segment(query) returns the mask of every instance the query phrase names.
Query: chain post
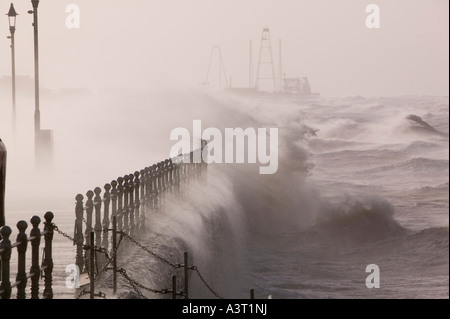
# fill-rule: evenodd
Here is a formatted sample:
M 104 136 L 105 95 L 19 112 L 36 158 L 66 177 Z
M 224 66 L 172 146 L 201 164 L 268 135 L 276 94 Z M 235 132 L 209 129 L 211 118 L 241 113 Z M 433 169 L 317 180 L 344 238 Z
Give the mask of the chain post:
M 101 223 L 101 210 L 102 202 L 100 194 L 101 194 L 101 188 L 97 186 L 94 190 L 95 197 L 94 198 L 95 219 L 94 229 L 95 231 L 95 246 L 100 247 L 101 245 L 102 226 Z
M 128 221 L 129 213 L 129 177 L 130 176 L 126 175 L 123 178 L 124 182 L 123 189 L 124 193 L 124 197 L 123 216 L 123 227 L 122 231 L 123 231 L 128 234 L 129 234 L 129 219 Z
M 134 174 L 134 186 L 135 190 L 134 195 L 135 193 L 134 208 L 134 216 L 135 224 L 134 222 L 136 232 L 139 232 L 140 228 L 140 205 L 141 207 L 140 198 L 140 189 L 141 185 L 139 177 L 141 172 L 137 171 Z
M 135 188 L 134 181 L 134 177 L 133 173 L 128 175 L 129 181 L 128 187 L 129 191 L 129 204 L 128 208 L 129 214 L 129 233 L 130 235 L 134 235 L 135 227 L 134 208 L 135 210 L 134 203 L 134 192 Z
M 90 281 L 90 299 L 94 299 L 95 281 L 95 275 L 94 266 L 95 268 L 94 262 L 95 254 L 94 239 L 94 235 L 95 235 L 93 231 L 91 231 L 90 236 L 90 241 L 91 243 L 89 247 L 90 252 L 90 265 L 89 269 Z
M 75 212 L 76 217 L 75 224 L 74 238 L 75 240 L 74 245 L 77 244 L 76 253 L 76 264 L 79 268 L 82 272 L 84 268 L 83 247 L 83 243 L 84 239 L 83 232 L 83 212 L 84 214 L 83 201 L 84 197 L 80 193 L 75 197 L 76 201 Z
M 104 212 L 102 226 L 103 232 L 103 236 L 102 247 L 106 248 L 107 249 L 109 245 L 109 241 L 108 239 L 109 235 L 107 231 L 108 227 L 109 229 L 110 221 L 109 217 L 110 213 L 111 193 L 110 194 L 111 187 L 112 186 L 108 183 L 104 185 L 104 190 L 105 190 L 103 198 L 104 200 Z
M 189 272 L 188 274 L 189 269 L 188 262 L 188 252 L 184 252 L 184 289 L 185 299 L 189 299 L 189 289 L 188 285 L 189 285 L 188 279 Z
M 158 170 L 158 166 L 157 164 L 153 164 L 152 167 L 152 186 L 153 206 L 153 210 L 156 211 L 157 211 L 158 207 L 158 197 L 159 191 L 158 174 L 159 174 Z
M 39 224 L 41 223 L 41 219 L 37 216 L 33 216 L 30 221 L 33 227 L 30 233 L 30 237 L 35 237 L 31 242 L 32 250 L 31 263 L 30 274 L 34 274 L 31 278 L 31 299 L 39 299 L 39 276 L 40 272 L 39 259 L 39 250 L 41 239 L 41 232 L 39 228 Z
M 94 194 L 94 192 L 90 190 L 86 193 L 87 198 L 86 203 L 86 221 L 85 238 L 85 242 L 87 246 L 93 246 L 95 242 L 91 242 L 90 238 L 90 234 L 93 229 L 92 226 L 92 218 L 94 206 L 93 198 Z M 85 267 L 88 268 L 89 266 L 89 256 L 88 251 L 85 251 Z
M 172 295 L 172 299 L 176 299 L 177 293 L 177 286 L 176 275 L 173 275 L 172 278 L 172 292 L 171 290 Z
M 118 198 L 118 206 L 117 210 L 118 222 L 118 229 L 121 231 L 123 231 L 123 225 L 122 221 L 123 215 L 123 183 L 124 181 L 122 177 L 118 177 L 117 180 L 117 181 L 119 185 L 117 186 Z
M 147 174 L 146 169 L 144 169 L 140 171 L 140 179 L 141 177 L 140 184 L 140 199 L 139 197 L 140 203 L 140 231 L 143 232 L 145 231 L 145 216 L 147 212 L 148 201 L 146 197 L 147 178 Z
M 45 242 L 44 253 L 44 268 L 45 266 L 44 275 L 44 292 L 43 290 L 44 299 L 53 299 L 52 280 L 53 263 L 52 254 L 52 247 L 53 233 L 54 235 L 52 221 L 55 215 L 51 212 L 47 212 L 44 216 L 45 222 L 44 232 L 45 232 L 44 238 Z
M 10 270 L 11 244 L 11 242 L 9 238 L 12 232 L 11 228 L 8 226 L 4 226 L 0 228 L 0 235 L 2 239 L 0 243 L 1 257 L 2 270 L 1 277 L 0 291 L 2 291 L 1 295 L 1 299 L 10 299 L 11 293 Z
M 115 294 L 117 291 L 117 250 L 117 218 L 114 214 L 113 217 L 113 222 L 112 220 L 113 226 L 112 237 L 112 241 L 113 257 L 112 255 L 113 261 L 113 293 Z
M 17 289 L 17 299 L 26 299 L 26 292 L 25 292 L 27 281 L 27 276 L 25 268 L 26 268 L 26 254 L 28 243 L 27 236 L 25 232 L 28 226 L 26 222 L 22 220 L 17 223 L 17 227 L 20 233 L 17 235 L 16 242 L 21 244 L 17 245 L 18 257 L 18 269 L 16 277 L 16 282 L 18 282 Z

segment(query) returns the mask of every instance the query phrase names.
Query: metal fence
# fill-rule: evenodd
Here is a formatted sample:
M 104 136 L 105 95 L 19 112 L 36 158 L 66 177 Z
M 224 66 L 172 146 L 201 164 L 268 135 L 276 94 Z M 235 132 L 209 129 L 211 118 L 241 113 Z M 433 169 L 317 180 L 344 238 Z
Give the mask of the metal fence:
M 187 270 L 198 270 L 193 266 L 187 266 L 187 251 L 184 256 L 185 260 L 184 264 L 176 264 L 153 252 L 136 240 L 136 235 L 143 234 L 146 230 L 147 217 L 153 212 L 161 208 L 170 196 L 179 196 L 181 192 L 181 187 L 196 179 L 203 174 L 207 167 L 206 163 L 202 158 L 202 153 L 206 154 L 207 143 L 202 142 L 202 147 L 192 152 L 168 159 L 130 174 L 126 174 L 104 185 L 103 189 L 99 187 L 88 191 L 85 196 L 78 194 L 75 198 L 75 224 L 73 237 L 58 231 L 73 242 L 76 247 L 76 264 L 81 273 L 87 273 L 90 281 L 90 288 L 81 290 L 79 296 L 89 293 L 91 298 L 104 295 L 95 291 L 94 283 L 101 273 L 112 270 L 113 274 L 113 289 L 116 293 L 117 285 L 117 275 L 119 274 L 128 281 L 141 298 L 145 296 L 137 289 L 139 288 L 156 293 L 166 294 L 171 293 L 173 297 L 180 296 L 188 297 L 187 284 Z M 161 261 L 175 268 L 185 268 L 185 286 L 184 291 L 177 292 L 176 287 L 168 289 L 151 289 L 131 279 L 124 268 L 117 268 L 117 252 L 121 243 L 125 238 Z M 172 279 L 172 285 L 176 285 L 176 279 Z
M 101 251 L 108 250 L 113 241 L 111 223 L 114 215 L 117 219 L 117 231 L 130 236 L 144 232 L 146 228 L 146 219 L 148 214 L 162 206 L 169 195 L 177 195 L 181 193 L 180 185 L 198 177 L 206 167 L 205 162 L 193 160 L 201 157 L 202 148 L 187 154 L 181 155 L 176 158 L 167 159 L 158 163 L 135 172 L 119 177 L 111 182 L 104 185 L 103 190 L 99 187 L 88 191 L 85 198 L 81 193 L 76 196 L 75 213 L 76 218 L 73 239 L 76 246 L 76 263 L 80 270 L 89 270 L 90 261 L 89 253 L 85 251 L 86 246 L 94 246 Z M 94 232 L 94 241 L 91 240 L 91 232 Z
M 0 242 L 0 247 L 1 265 L 0 270 L 1 274 L 0 295 L 1 299 L 11 299 L 12 288 L 17 288 L 17 299 L 26 299 L 26 289 L 28 280 L 31 280 L 31 299 L 39 299 L 40 295 L 39 290 L 39 283 L 42 276 L 44 283 L 43 299 L 53 299 L 52 280 L 53 263 L 52 254 L 52 243 L 54 230 L 54 226 L 52 222 L 54 216 L 52 212 L 47 212 L 44 216 L 44 230 L 42 233 L 39 227 L 41 220 L 38 216 L 33 216 L 30 221 L 32 225 L 29 238 L 26 234 L 28 226 L 27 222 L 22 220 L 17 223 L 18 233 L 15 243 L 11 243 L 10 237 L 12 233 L 12 229 L 8 226 L 1 227 L 0 232 L 2 238 Z M 10 277 L 10 262 L 12 251 L 16 248 L 18 256 L 17 269 L 17 274 L 15 282 L 11 284 Z M 28 243 L 31 243 L 31 266 L 28 275 L 26 271 L 26 258 Z M 42 235 L 44 239 L 43 261 L 41 267 L 39 264 L 39 255 Z
M 73 237 L 62 231 L 53 222 L 53 212 L 46 212 L 43 233 L 39 228 L 41 220 L 38 216 L 32 217 L 30 221 L 33 226 L 29 238 L 26 234 L 27 224 L 24 220 L 17 223 L 18 233 L 16 242 L 12 244 L 10 238 L 12 231 L 8 226 L 1 227 L 0 254 L 1 258 L 0 269 L 1 276 L 0 295 L 1 299 L 11 299 L 12 288 L 17 288 L 17 299 L 26 299 L 27 280 L 31 280 L 31 299 L 40 298 L 39 283 L 41 276 L 44 281 L 43 299 L 53 299 L 52 282 L 53 261 L 52 256 L 52 243 L 54 232 L 56 232 L 69 240 L 76 246 L 76 264 L 80 273 L 87 274 L 89 282 L 79 289 L 77 299 L 88 293 L 91 299 L 107 296 L 103 293 L 95 290 L 95 283 L 103 272 L 113 271 L 113 293 L 117 291 L 118 274 L 131 286 L 139 298 L 147 298 L 142 291 L 165 295 L 170 294 L 173 300 L 179 297 L 189 299 L 189 271 L 195 273 L 206 288 L 215 298 L 224 299 L 209 284 L 196 266 L 189 265 L 188 251 L 182 257 L 183 263 L 176 263 L 152 251 L 136 239 L 139 234 L 145 233 L 148 215 L 161 208 L 170 196 L 180 196 L 182 184 L 187 184 L 201 176 L 208 166 L 202 154 L 207 154 L 207 144 L 202 141 L 202 147 L 190 153 L 168 159 L 130 174 L 126 174 L 104 185 L 103 190 L 99 187 L 88 191 L 85 198 L 81 193 L 76 196 L 74 233 Z M 126 270 L 117 266 L 118 252 L 124 238 L 127 244 L 132 243 L 150 256 L 175 269 L 182 269 L 184 287 L 177 289 L 177 279 L 174 274 L 171 279 L 171 287 L 162 289 L 148 287 L 130 277 Z M 11 253 L 17 247 L 18 261 L 16 282 L 10 283 L 10 265 Z M 26 255 L 29 241 L 31 245 L 31 267 L 28 275 L 26 271 Z M 39 265 L 39 254 L 42 235 L 45 243 L 41 265 Z M 250 298 L 254 299 L 253 288 L 250 292 Z
M 33 216 L 30 221 L 32 225 L 29 238 L 26 233 L 28 227 L 28 223 L 22 220 L 17 223 L 18 235 L 17 233 L 16 242 L 11 243 L 12 230 L 9 226 L 5 225 L 5 217 L 4 200 L 6 181 L 6 167 L 7 153 L 6 148 L 0 138 L 0 246 L 0 272 L 1 276 L 0 291 L 0 299 L 10 299 L 14 288 L 17 289 L 17 299 L 26 299 L 26 292 L 27 282 L 31 280 L 31 288 L 30 293 L 32 299 L 39 299 L 40 295 L 39 288 L 40 279 L 44 278 L 44 285 L 43 298 L 48 299 L 53 299 L 52 280 L 53 263 L 52 256 L 52 243 L 54 226 L 52 222 L 54 216 L 52 212 L 47 212 L 44 216 L 44 230 L 42 233 L 39 227 L 41 220 L 39 216 Z M 11 263 L 11 255 L 15 249 L 17 252 L 17 275 L 14 283 L 11 283 L 10 275 Z M 29 242 L 31 245 L 31 267 L 28 274 L 26 271 L 26 259 Z M 39 253 L 41 246 L 41 237 L 44 237 L 45 247 L 44 245 L 42 265 L 39 265 Z

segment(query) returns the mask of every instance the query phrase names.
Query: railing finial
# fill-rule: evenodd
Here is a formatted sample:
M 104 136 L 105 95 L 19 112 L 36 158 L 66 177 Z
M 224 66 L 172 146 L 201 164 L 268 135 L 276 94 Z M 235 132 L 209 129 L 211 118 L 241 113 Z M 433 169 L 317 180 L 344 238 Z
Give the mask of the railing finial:
M 12 232 L 11 228 L 8 226 L 4 226 L 0 228 L 0 234 L 2 238 L 0 245 L 2 268 L 1 278 L 0 291 L 2 291 L 1 296 L 2 299 L 10 299 L 11 294 L 10 271 L 11 244 L 10 240 L 9 238 Z

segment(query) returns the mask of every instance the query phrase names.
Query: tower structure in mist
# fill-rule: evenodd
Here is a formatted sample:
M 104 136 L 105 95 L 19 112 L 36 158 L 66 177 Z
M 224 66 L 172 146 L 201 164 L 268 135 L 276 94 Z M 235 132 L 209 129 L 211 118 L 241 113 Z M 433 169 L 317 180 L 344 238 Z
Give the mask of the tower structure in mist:
M 270 34 L 270 28 L 264 27 L 262 33 L 257 69 L 255 87 L 257 89 L 269 90 L 277 91 L 277 82 L 273 57 Z

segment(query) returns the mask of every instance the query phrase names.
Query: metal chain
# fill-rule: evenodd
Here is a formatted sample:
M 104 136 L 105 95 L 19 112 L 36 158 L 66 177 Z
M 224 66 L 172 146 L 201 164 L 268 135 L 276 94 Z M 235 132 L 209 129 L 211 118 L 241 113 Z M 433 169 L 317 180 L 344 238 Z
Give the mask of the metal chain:
M 98 266 L 98 261 L 97 252 L 99 252 L 103 253 L 108 260 L 110 259 L 109 255 L 106 249 L 101 247 L 99 248 L 97 248 L 94 244 L 93 248 L 94 252 L 94 260 L 95 264 L 94 266 L 95 268 L 92 273 L 88 271 L 88 277 L 91 279 L 96 280 L 99 273 Z M 86 245 L 85 244 L 84 249 L 88 250 L 92 249 L 91 246 Z M 87 258 L 87 256 L 86 255 L 85 258 L 85 262 Z M 101 270 L 103 271 L 103 267 Z
M 74 238 L 62 231 L 54 224 L 52 224 L 53 229 L 58 233 L 64 237 L 68 239 L 73 242 L 73 243 L 78 244 L 78 243 Z
M 172 262 L 171 262 L 165 258 L 151 251 L 133 238 L 128 235 L 129 234 L 123 233 L 123 235 L 136 245 L 147 252 L 151 255 L 163 262 L 175 268 L 179 268 L 179 265 Z
M 64 237 L 68 239 L 76 244 L 77 244 L 77 242 L 73 237 L 62 231 L 54 224 L 52 224 L 53 229 L 57 232 Z M 104 248 L 93 245 L 94 249 L 99 252 L 106 253 L 107 253 L 106 249 Z M 85 248 L 90 246 L 84 245 L 85 249 L 91 249 L 89 248 Z
M 118 271 L 123 277 L 129 281 L 134 291 L 139 295 L 141 299 L 147 299 L 149 298 L 145 297 L 142 293 L 137 287 L 132 279 L 127 276 L 125 270 L 122 272 L 118 270 Z
M 58 233 L 64 237 L 68 239 L 74 243 L 74 244 L 78 244 L 78 242 L 72 237 L 66 233 L 60 230 L 57 225 L 53 224 L 52 225 L 53 229 Z M 106 258 L 109 259 L 108 253 L 106 249 L 101 247 L 96 247 L 98 246 L 93 245 L 93 249 L 97 252 L 101 252 L 101 253 L 105 254 Z M 87 245 L 84 245 L 83 248 L 87 250 L 90 249 L 91 249 L 91 247 Z M 82 243 L 81 241 L 80 244 Z
M 119 247 L 123 238 L 123 235 L 121 234 L 118 242 L 114 250 L 112 252 L 111 250 L 110 256 L 111 256 L 106 263 L 101 269 L 97 271 L 97 275 L 103 273 L 101 272 L 105 272 L 110 269 L 107 268 L 111 262 L 112 262 L 114 257 L 117 253 Z
M 87 293 L 86 288 L 83 288 L 79 294 L 77 295 L 76 299 L 80 299 L 83 295 Z
M 153 256 L 158 259 L 170 265 L 175 268 L 180 268 L 180 265 L 178 264 L 173 263 L 151 251 L 147 248 L 125 233 L 122 234 L 139 247 L 146 251 Z M 197 268 L 198 267 L 192 267 L 192 269 L 196 272 L 200 279 L 208 290 L 216 297 L 219 299 L 224 299 L 224 298 L 214 291 L 201 274 Z
M 99 292 L 93 296 L 97 296 L 104 299 L 107 299 L 106 294 L 102 292 Z
M 88 294 L 90 294 L 90 291 L 86 290 L 86 288 L 83 288 L 83 289 L 78 295 L 76 298 L 76 299 L 80 299 L 83 295 Z M 97 292 L 99 293 L 94 293 L 94 296 L 101 297 L 99 298 L 107 299 L 106 296 L 106 294 L 102 292 Z
M 200 279 L 206 287 L 213 295 L 219 299 L 224 299 L 224 298 L 214 291 L 206 281 L 201 274 L 197 268 L 198 267 L 192 267 L 192 269 L 196 272 Z
M 94 265 L 95 269 L 93 275 L 93 279 L 95 280 L 97 279 L 98 271 L 98 257 L 97 252 L 98 252 L 95 248 L 94 250 L 94 257 L 95 267 Z
M 137 289 L 135 288 L 140 288 L 153 293 L 158 294 L 166 294 L 170 292 L 167 289 L 159 290 L 147 287 L 130 278 L 125 269 L 121 268 L 117 268 L 116 271 L 121 274 L 124 278 L 128 280 L 128 281 L 135 289 L 138 294 L 142 297 L 146 299 L 148 299 L 144 296 L 143 296 L 141 292 Z
M 74 244 L 78 244 L 78 243 L 74 238 L 62 231 L 54 224 L 52 224 L 53 229 L 58 233 L 64 237 L 68 239 L 74 243 Z M 97 257 L 96 253 L 99 252 L 103 253 L 106 257 L 108 259 L 110 259 L 108 255 L 108 253 L 106 249 L 101 247 L 96 247 L 98 246 L 93 245 L 93 247 L 95 254 Z M 87 245 L 84 245 L 83 248 L 86 249 L 91 249 L 91 247 Z M 97 275 L 98 273 L 98 266 L 96 263 Z M 91 274 L 89 274 L 89 278 L 91 278 Z M 86 261 L 86 256 L 84 258 Z M 97 260 L 96 256 L 95 258 Z M 80 244 L 82 243 L 81 241 Z

